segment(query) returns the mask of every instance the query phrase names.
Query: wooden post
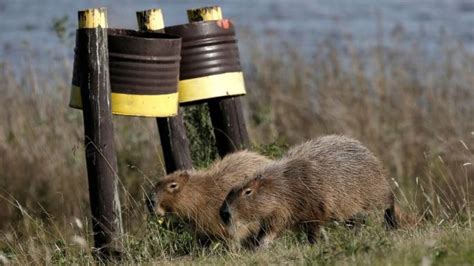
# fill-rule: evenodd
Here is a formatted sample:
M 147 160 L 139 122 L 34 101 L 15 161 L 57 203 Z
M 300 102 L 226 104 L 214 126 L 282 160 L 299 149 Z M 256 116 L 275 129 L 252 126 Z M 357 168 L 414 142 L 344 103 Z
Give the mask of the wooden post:
M 166 172 L 169 174 L 177 170 L 192 169 L 192 162 L 189 144 L 184 124 L 182 111 L 178 110 L 178 114 L 173 117 L 157 118 L 157 122 L 159 131 L 160 139 L 165 161 Z M 143 31 L 163 31 L 164 27 L 164 22 L 161 10 L 159 9 L 152 9 L 148 10 L 137 12 L 138 28 Z
M 249 147 L 249 138 L 244 119 L 240 96 L 234 97 L 212 99 L 208 100 L 208 105 L 212 124 L 214 128 L 214 134 L 216 139 L 216 143 L 219 154 L 222 157 L 229 153 Z M 207 7 L 189 10 L 187 12 L 189 22 L 205 21 L 210 20 L 218 20 L 223 19 L 221 8 L 217 6 L 212 7 Z
M 80 57 L 79 76 L 83 109 L 83 114 L 85 137 L 85 148 L 93 229 L 95 245 L 99 259 L 109 259 L 119 256 L 123 250 L 121 239 L 122 228 L 120 202 L 118 192 L 118 181 L 116 152 L 115 148 L 110 99 L 111 90 L 110 89 L 107 36 L 107 21 L 105 8 L 83 10 L 78 12 L 79 26 L 76 46 Z
M 241 149 L 249 148 L 249 138 L 245 123 L 240 96 L 233 97 L 216 99 L 210 99 L 208 103 L 211 119 L 213 125 L 216 142 L 219 154 L 221 157 L 229 153 L 231 153 Z

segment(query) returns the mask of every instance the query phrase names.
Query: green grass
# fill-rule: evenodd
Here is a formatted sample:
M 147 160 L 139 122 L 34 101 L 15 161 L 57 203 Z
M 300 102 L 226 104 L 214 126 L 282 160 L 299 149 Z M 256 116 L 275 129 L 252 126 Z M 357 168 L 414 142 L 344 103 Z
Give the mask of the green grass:
M 133 234 L 129 233 L 124 236 L 125 253 L 121 262 L 127 264 L 146 264 L 150 263 L 169 264 L 173 263 L 182 264 L 190 263 L 203 265 L 240 264 L 264 264 L 331 265 L 418 265 L 423 262 L 438 265 L 474 264 L 474 232 L 467 224 L 460 222 L 444 222 L 440 224 L 433 222 L 426 222 L 421 226 L 390 231 L 386 231 L 379 223 L 369 223 L 357 229 L 349 229 L 341 225 L 331 224 L 323 228 L 319 242 L 310 246 L 302 234 L 288 233 L 275 242 L 273 246 L 265 250 L 231 252 L 218 242 L 214 242 L 207 249 L 196 245 L 191 235 L 185 231 L 170 229 L 149 219 L 140 231 Z M 77 227 L 77 223 L 71 226 L 73 230 L 68 233 L 48 231 L 48 227 L 32 219 L 29 230 L 25 231 L 29 236 L 27 241 L 21 240 L 19 235 L 2 236 L 3 245 L 0 254 L 14 264 L 90 264 L 95 261 L 87 245 L 77 239 L 90 237 L 86 229 Z

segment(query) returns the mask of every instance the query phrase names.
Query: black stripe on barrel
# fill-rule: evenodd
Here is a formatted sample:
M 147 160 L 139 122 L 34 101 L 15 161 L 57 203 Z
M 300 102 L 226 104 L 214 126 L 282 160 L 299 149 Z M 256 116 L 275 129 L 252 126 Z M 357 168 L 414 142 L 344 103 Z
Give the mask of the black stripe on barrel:
M 176 36 L 155 32 L 141 32 L 132 30 L 114 29 L 108 29 L 108 36 L 110 73 L 112 92 L 129 94 L 152 95 L 176 93 L 179 73 L 179 68 L 181 44 L 181 39 Z
M 111 86 L 112 92 L 117 93 L 144 95 L 154 95 L 176 93 L 179 74 L 180 62 L 181 38 L 173 35 L 156 32 L 148 32 L 120 29 L 108 29 L 109 62 Z M 79 86 L 78 73 L 79 58 L 75 48 L 75 53 L 72 82 L 73 86 Z
M 241 68 L 237 43 L 234 26 L 230 20 L 225 19 L 221 20 L 194 22 L 188 24 L 166 27 L 164 32 L 182 37 L 181 65 L 180 70 L 180 80 L 190 79 L 231 72 L 241 72 Z

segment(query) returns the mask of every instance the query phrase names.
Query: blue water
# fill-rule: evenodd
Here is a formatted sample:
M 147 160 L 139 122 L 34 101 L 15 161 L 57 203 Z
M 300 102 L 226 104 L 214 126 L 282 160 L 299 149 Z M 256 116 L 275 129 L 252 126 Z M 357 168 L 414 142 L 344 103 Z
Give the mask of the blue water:
M 77 11 L 86 8 L 103 6 L 107 7 L 110 27 L 136 28 L 135 11 L 151 8 L 162 8 L 167 25 L 186 23 L 186 9 L 218 4 L 223 8 L 224 16 L 231 19 L 236 23 L 240 38 L 240 44 L 243 56 L 247 56 L 245 46 L 257 43 L 272 43 L 276 45 L 286 42 L 294 45 L 304 51 L 312 51 L 315 43 L 326 38 L 343 38 L 350 36 L 355 46 L 362 49 L 375 45 L 382 31 L 385 37 L 398 31 L 403 32 L 406 39 L 416 39 L 428 50 L 440 43 L 442 36 L 462 41 L 468 50 L 474 51 L 474 0 L 314 0 L 265 0 L 211 1 L 169 0 L 163 1 L 141 0 L 85 0 L 81 1 L 53 0 L 0 0 L 0 61 L 8 61 L 15 65 L 25 63 L 42 68 L 48 68 L 51 59 L 70 59 L 72 52 L 72 37 L 77 21 Z M 61 41 L 52 29 L 53 20 L 66 16 L 67 36 Z M 250 36 L 247 32 L 255 33 Z

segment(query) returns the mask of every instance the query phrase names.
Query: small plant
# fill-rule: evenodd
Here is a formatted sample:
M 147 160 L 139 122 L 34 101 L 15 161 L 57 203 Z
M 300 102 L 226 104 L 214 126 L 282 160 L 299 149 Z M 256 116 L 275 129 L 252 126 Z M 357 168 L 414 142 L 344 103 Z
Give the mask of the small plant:
M 51 29 L 56 35 L 61 43 L 66 44 L 72 44 L 72 42 L 74 35 L 73 27 L 71 22 L 69 18 L 69 16 L 65 15 L 61 17 L 56 17 L 52 19 L 51 25 Z
M 189 139 L 191 147 L 191 155 L 194 164 L 196 168 L 207 167 L 218 155 L 215 145 L 215 139 L 212 125 L 207 104 L 202 104 L 200 105 L 196 105 L 184 107 L 184 116 L 188 139 Z

